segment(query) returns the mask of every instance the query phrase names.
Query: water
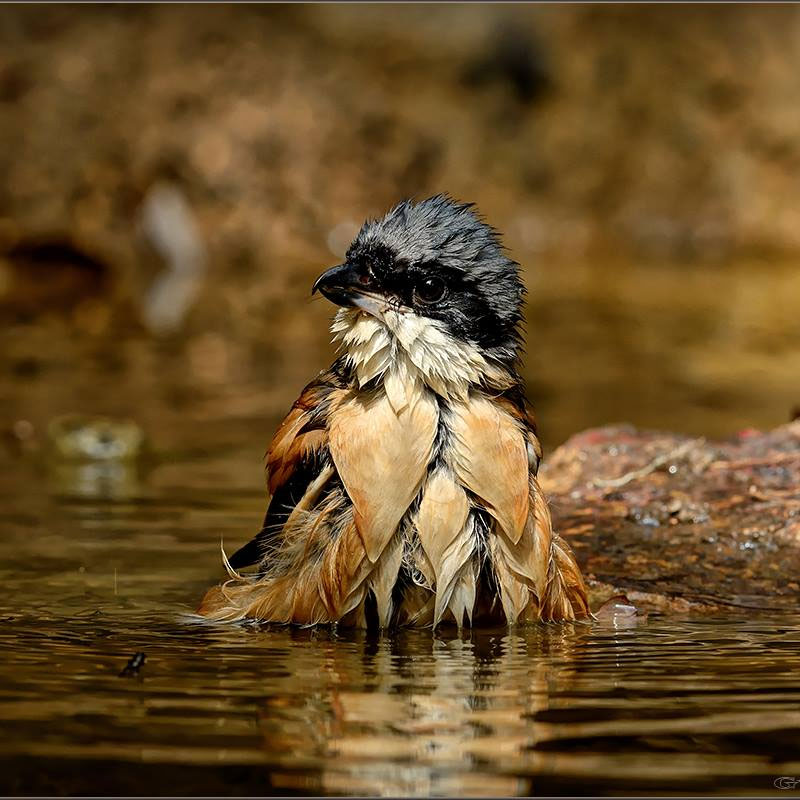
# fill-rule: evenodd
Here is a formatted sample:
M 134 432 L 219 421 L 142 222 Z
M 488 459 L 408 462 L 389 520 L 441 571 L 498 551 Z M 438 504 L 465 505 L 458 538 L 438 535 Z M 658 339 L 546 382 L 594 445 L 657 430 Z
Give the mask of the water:
M 464 633 L 412 631 L 390 635 L 209 625 L 190 615 L 206 586 L 221 577 L 220 537 L 231 551 L 258 522 L 264 497 L 252 448 L 223 442 L 247 440 L 248 425 L 228 423 L 203 429 L 203 447 L 175 449 L 140 467 L 118 465 L 49 466 L 41 458 L 21 457 L 0 475 L 0 649 L 0 792 L 7 794 L 224 794 L 501 795 L 662 792 L 773 793 L 774 778 L 800 774 L 800 615 L 648 620 Z M 188 442 L 193 422 L 172 419 L 174 440 Z M 137 675 L 119 675 L 136 651 L 147 657 Z

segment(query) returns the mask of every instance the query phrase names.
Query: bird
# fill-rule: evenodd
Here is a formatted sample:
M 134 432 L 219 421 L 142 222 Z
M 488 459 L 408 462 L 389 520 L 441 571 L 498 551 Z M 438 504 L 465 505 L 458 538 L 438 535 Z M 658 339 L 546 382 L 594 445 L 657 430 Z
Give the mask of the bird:
M 402 200 L 382 217 L 366 220 L 347 251 L 344 262 L 322 273 L 311 288 L 338 306 L 330 328 L 339 348 L 335 362 L 308 384 L 276 431 L 265 457 L 270 500 L 261 531 L 229 559 L 221 553 L 229 579 L 207 591 L 197 611 L 206 619 L 375 628 L 500 625 L 590 619 L 585 581 L 570 546 L 553 530 L 548 504 L 536 477 L 543 453 L 520 373 L 524 291 L 519 264 L 509 257 L 499 232 L 487 223 L 474 205 L 441 193 L 420 201 Z

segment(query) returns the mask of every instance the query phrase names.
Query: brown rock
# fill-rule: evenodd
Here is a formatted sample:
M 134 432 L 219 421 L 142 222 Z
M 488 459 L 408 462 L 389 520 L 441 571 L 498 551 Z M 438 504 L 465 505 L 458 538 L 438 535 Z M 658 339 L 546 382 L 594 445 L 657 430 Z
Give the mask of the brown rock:
M 800 598 L 796 578 L 800 559 L 800 424 L 796 421 L 767 433 L 748 432 L 733 440 L 714 443 L 673 434 L 640 431 L 627 427 L 594 428 L 570 438 L 545 464 L 541 480 L 550 497 L 555 526 L 572 544 L 591 584 L 594 608 L 613 594 L 625 594 L 632 603 L 648 612 L 714 612 L 727 607 L 785 610 L 797 609 Z

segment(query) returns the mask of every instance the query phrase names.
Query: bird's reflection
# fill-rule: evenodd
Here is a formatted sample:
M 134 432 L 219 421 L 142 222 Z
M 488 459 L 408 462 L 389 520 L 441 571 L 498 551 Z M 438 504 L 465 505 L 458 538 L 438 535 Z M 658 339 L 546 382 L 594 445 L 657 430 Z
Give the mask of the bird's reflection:
M 435 638 L 425 631 L 405 631 L 392 636 L 351 635 L 348 639 L 326 639 L 307 631 L 295 633 L 285 666 L 287 672 L 261 706 L 260 727 L 272 767 L 271 782 L 277 788 L 328 794 L 447 795 L 518 795 L 530 792 L 530 779 L 518 777 L 541 769 L 535 762 L 545 757 L 532 748 L 546 733 L 547 724 L 536 721 L 536 713 L 551 706 L 551 696 L 567 690 L 574 675 L 574 654 L 586 629 L 581 625 L 528 629 L 522 633 L 486 632 Z

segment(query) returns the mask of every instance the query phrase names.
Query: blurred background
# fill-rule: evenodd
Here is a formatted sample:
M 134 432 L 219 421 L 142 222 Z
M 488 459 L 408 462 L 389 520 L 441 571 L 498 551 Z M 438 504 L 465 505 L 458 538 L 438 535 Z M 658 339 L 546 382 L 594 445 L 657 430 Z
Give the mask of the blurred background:
M 248 481 L 262 483 L 257 464 L 275 426 L 303 385 L 334 358 L 327 326 L 333 307 L 308 295 L 315 276 L 340 259 L 361 222 L 406 197 L 423 198 L 440 190 L 476 203 L 523 267 L 528 291 L 525 377 L 547 450 L 586 427 L 618 421 L 717 437 L 788 422 L 800 403 L 800 6 L 382 5 L 4 6 L 0 14 L 0 415 L 7 452 L 38 447 L 53 420 L 69 412 L 131 418 L 158 450 L 244 446 L 253 459 Z

